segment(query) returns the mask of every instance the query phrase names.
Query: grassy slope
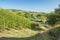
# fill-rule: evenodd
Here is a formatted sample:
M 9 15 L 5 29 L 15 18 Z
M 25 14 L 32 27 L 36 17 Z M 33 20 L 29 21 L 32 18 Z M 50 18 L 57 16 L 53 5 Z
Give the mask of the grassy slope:
M 42 31 L 34 31 L 30 29 L 22 29 L 18 31 L 19 30 L 16 30 L 12 29 L 8 31 L 6 29 L 4 32 L 0 33 L 1 40 L 2 39 L 4 39 L 9 40 L 7 39 L 14 40 L 58 40 L 59 39 L 60 31 L 60 27 L 55 27 L 57 28 L 51 28 L 50 30 L 46 30 L 42 33 L 39 33 Z
M 30 27 L 30 23 L 32 23 L 27 19 L 25 17 L 19 16 L 11 12 L 7 11 L 3 9 L 0 9 L 0 27 L 1 31 L 3 29 L 13 28 L 16 29 L 17 27 L 17 29 L 26 27 Z
M 0 9 L 0 30 L 2 30 L 3 29 L 4 31 L 3 32 L 0 32 L 0 38 L 1 40 L 9 40 L 10 39 L 10 40 L 58 40 L 59 36 L 58 35 L 60 35 L 59 33 L 60 33 L 60 27 L 51 28 L 52 29 L 46 30 L 41 33 L 41 31 L 36 31 L 26 28 L 24 29 L 24 27 L 27 27 L 28 26 L 29 27 L 30 26 L 30 21 L 25 18 L 21 16 L 18 16 L 19 15 L 14 14 L 3 9 Z M 20 30 L 16 30 L 16 27 L 18 29 L 22 27 L 23 27 L 23 29 L 20 29 Z M 44 29 L 45 27 L 42 26 L 42 28 Z M 4 30 L 4 29 L 7 29 L 7 30 Z M 23 19 L 22 18 L 23 18 Z M 11 29 L 10 29 L 11 28 Z M 46 28 L 47 29 L 47 28 Z M 9 30 L 8 30 L 9 29 Z

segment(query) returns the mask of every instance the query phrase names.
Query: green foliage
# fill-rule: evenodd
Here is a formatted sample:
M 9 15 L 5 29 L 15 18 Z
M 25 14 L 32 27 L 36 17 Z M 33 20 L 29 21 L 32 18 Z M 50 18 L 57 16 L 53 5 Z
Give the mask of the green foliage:
M 32 23 L 31 26 L 33 28 L 38 28 L 39 26 L 40 25 L 36 23 Z
M 58 9 L 57 7 L 55 10 L 55 13 L 60 14 L 60 4 Z
M 47 22 L 48 24 L 53 26 L 54 25 L 58 22 L 60 21 L 60 15 L 54 13 L 50 13 L 47 17 Z
M 27 12 L 24 13 L 26 14 L 24 14 L 26 18 L 30 18 L 31 16 L 31 14 Z
M 49 32 L 48 33 L 52 40 L 57 40 L 60 34 L 60 27 L 57 28 L 49 30 Z
M 16 14 L 20 16 L 24 16 L 22 12 L 17 12 Z
M 31 13 L 33 14 L 30 15 L 32 16 L 30 17 L 35 19 L 36 18 L 36 14 Z
M 27 19 L 26 18 L 12 13 L 3 9 L 0 9 L 0 29 L 11 28 L 17 28 L 18 29 L 22 27 L 22 28 L 26 27 L 30 27 L 31 22 Z

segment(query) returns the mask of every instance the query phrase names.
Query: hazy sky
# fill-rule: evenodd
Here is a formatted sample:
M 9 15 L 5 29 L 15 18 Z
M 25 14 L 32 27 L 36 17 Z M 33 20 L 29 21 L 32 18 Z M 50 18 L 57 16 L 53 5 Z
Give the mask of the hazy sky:
M 0 0 L 0 6 L 1 8 L 10 9 L 10 8 L 13 9 L 20 9 L 28 11 L 32 11 L 43 12 L 49 12 L 55 10 L 53 9 L 58 7 L 58 4 L 60 4 L 60 0 Z

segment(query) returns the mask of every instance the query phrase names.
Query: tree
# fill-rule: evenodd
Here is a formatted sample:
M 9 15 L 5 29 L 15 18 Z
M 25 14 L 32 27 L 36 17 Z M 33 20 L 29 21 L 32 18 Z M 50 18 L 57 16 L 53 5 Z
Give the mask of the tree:
M 39 14 L 38 13 L 36 17 L 39 18 L 42 16 Z
M 32 16 L 30 17 L 35 19 L 36 18 L 36 14 L 31 13 L 33 14 L 30 15 Z
M 55 9 L 55 13 L 60 14 L 60 5 L 59 3 L 59 8 L 57 8 Z
M 52 14 L 50 13 L 47 17 L 47 22 L 48 24 L 53 26 L 58 22 L 60 22 L 60 15 L 53 13 Z
M 31 16 L 32 15 L 28 12 L 24 12 L 26 13 L 24 14 L 26 18 L 30 18 Z
M 59 4 L 59 8 L 55 9 L 55 13 L 52 13 L 48 14 L 47 18 L 47 22 L 48 24 L 53 26 L 57 23 L 59 22 L 60 24 L 60 6 Z

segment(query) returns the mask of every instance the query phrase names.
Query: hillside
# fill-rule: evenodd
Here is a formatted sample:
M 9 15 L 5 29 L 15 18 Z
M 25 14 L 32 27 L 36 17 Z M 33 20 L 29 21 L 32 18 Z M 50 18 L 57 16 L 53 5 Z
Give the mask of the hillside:
M 31 22 L 29 22 L 31 21 L 25 18 L 26 17 L 19 16 L 15 14 L 4 9 L 0 9 L 0 31 L 6 29 L 7 29 L 7 30 L 11 28 L 16 29 L 18 29 L 26 27 L 30 27 Z
M 60 40 L 60 22 L 59 21 L 60 21 L 60 15 L 55 13 L 50 13 L 48 14 L 43 12 L 41 13 L 41 12 L 39 13 L 39 12 L 27 12 L 27 11 L 23 11 L 23 10 L 15 10 L 15 9 L 12 10 L 12 9 L 9 9 L 7 10 L 7 9 L 2 9 L 2 8 L 0 8 L 0 40 Z M 59 22 L 59 23 L 58 22 Z

